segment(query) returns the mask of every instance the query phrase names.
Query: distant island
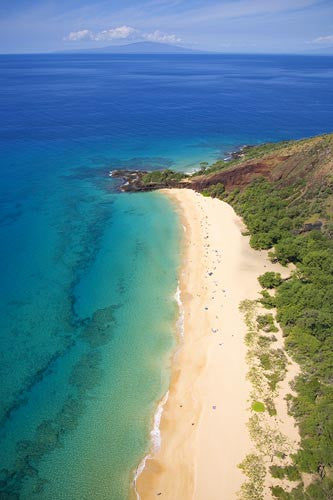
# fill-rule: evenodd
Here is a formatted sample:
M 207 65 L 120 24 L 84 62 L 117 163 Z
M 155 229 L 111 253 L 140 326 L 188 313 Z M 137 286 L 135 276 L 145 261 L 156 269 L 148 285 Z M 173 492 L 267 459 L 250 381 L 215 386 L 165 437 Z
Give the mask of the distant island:
M 123 45 L 109 46 L 98 48 L 68 50 L 64 52 L 69 53 L 89 53 L 112 54 L 182 54 L 194 54 L 205 53 L 205 52 L 197 50 L 190 49 L 180 46 L 163 43 L 153 42 L 137 42 Z

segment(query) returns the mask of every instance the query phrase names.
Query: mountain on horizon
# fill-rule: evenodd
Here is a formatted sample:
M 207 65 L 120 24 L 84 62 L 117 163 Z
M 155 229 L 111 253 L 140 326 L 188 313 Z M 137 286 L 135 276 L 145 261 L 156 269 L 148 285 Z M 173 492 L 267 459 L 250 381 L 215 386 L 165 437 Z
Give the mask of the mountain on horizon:
M 110 53 L 119 54 L 165 54 L 182 54 L 201 53 L 202 51 L 185 48 L 180 46 L 163 43 L 155 42 L 138 42 L 122 45 L 101 47 L 101 48 L 80 49 L 72 50 L 66 50 L 65 53 L 97 53 L 106 54 Z

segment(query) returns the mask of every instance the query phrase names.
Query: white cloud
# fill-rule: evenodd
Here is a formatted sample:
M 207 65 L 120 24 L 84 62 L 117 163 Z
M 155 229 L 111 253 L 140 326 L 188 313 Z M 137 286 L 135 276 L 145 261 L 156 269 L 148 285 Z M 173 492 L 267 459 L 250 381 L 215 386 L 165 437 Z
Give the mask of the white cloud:
M 103 40 L 124 39 L 128 38 L 135 34 L 136 30 L 133 28 L 129 26 L 124 25 L 124 26 L 117 27 L 112 29 L 104 30 L 95 34 L 94 39 L 94 40 L 99 41 Z
M 72 42 L 85 41 L 108 41 L 134 38 L 138 40 L 145 40 L 154 42 L 169 43 L 178 43 L 182 41 L 182 39 L 176 35 L 162 32 L 158 30 L 151 32 L 142 32 L 130 26 L 125 25 L 96 32 L 86 29 L 85 29 L 74 32 L 70 32 L 68 36 L 63 40 Z
M 145 33 L 142 35 L 145 40 L 157 42 L 168 43 L 178 43 L 182 41 L 182 39 L 174 34 L 170 34 L 164 33 L 158 30 L 153 31 L 155 32 L 149 33 Z
M 321 44 L 333 44 L 333 35 L 328 35 L 326 36 L 321 36 L 314 39 L 312 43 Z
M 91 40 L 95 39 L 93 38 L 94 34 L 90 30 L 84 29 L 85 30 L 81 30 L 74 32 L 70 32 L 68 36 L 64 38 L 66 39 L 64 40 L 73 41 Z
M 118 27 L 98 32 L 94 32 L 90 30 L 86 29 L 81 30 L 74 32 L 70 32 L 68 36 L 67 35 L 64 40 L 73 42 L 80 41 L 108 41 L 118 39 L 125 39 L 129 38 L 135 34 L 137 30 L 129 26 L 124 25 Z

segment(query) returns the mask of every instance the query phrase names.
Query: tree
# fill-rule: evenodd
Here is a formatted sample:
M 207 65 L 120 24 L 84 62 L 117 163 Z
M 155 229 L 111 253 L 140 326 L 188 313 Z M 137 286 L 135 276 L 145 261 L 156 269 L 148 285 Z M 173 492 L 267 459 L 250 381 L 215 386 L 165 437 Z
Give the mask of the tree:
M 267 288 L 270 289 L 278 287 L 282 282 L 282 278 L 280 273 L 270 272 L 266 272 L 258 278 L 258 280 L 260 284 L 263 288 Z

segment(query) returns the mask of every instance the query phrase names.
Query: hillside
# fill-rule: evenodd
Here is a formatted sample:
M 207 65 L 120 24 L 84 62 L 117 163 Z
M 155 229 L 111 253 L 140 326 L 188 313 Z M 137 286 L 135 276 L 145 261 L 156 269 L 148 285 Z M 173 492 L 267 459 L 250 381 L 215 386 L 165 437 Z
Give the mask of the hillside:
M 218 196 L 220 192 L 216 187 L 222 185 L 223 198 L 231 203 L 236 194 L 241 193 L 255 182 L 266 182 L 284 198 L 284 203 L 290 216 L 290 229 L 297 231 L 306 231 L 320 226 L 325 234 L 333 236 L 333 134 L 327 134 L 308 139 L 275 143 L 269 143 L 257 146 L 247 146 L 237 153 L 233 153 L 231 161 L 218 161 L 211 165 L 201 163 L 201 170 L 190 176 L 168 170 L 163 171 L 157 170 L 150 172 L 126 172 L 116 171 L 114 176 L 123 177 L 129 182 L 122 189 L 128 191 L 138 191 L 150 190 L 166 187 L 179 187 L 190 188 L 214 196 Z
M 205 176 L 196 176 L 194 181 L 198 187 L 210 185 L 210 183 L 223 182 L 227 189 L 247 186 L 255 177 L 262 176 L 272 182 L 278 182 L 282 186 L 292 185 L 302 179 L 304 184 L 314 184 L 318 185 L 322 182 L 331 182 L 333 178 L 333 133 L 302 140 L 277 143 L 269 143 L 253 147 L 245 147 L 237 159 L 227 163 L 220 161 L 205 169 Z
M 319 225 L 325 233 L 333 236 L 333 133 L 303 140 L 266 144 L 254 147 L 245 147 L 243 151 L 235 155 L 236 159 L 226 163 L 219 161 L 212 165 L 203 168 L 200 175 L 196 175 L 189 180 L 194 190 L 210 192 L 216 184 L 220 183 L 224 185 L 225 196 L 238 190 L 241 192 L 256 181 L 265 180 L 282 196 L 285 201 L 286 209 L 291 218 L 291 229 L 303 231 L 317 229 Z

